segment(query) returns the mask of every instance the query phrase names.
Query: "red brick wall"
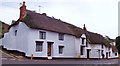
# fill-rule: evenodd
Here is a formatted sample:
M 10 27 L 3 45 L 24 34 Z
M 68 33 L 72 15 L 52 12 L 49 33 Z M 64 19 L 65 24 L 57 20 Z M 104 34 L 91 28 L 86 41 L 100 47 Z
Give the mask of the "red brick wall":
M 22 19 L 26 16 L 26 6 L 24 1 L 23 4 L 20 8 L 20 15 L 19 19 L 21 20 Z

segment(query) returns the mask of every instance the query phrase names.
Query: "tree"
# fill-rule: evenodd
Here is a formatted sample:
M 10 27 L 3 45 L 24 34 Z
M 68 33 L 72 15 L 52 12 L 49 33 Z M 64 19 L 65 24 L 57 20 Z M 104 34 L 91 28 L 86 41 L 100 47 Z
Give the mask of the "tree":
M 8 32 L 9 31 L 8 26 L 9 28 L 9 25 L 5 23 L 0 20 L 0 39 L 4 37 L 4 33 Z
M 117 37 L 116 38 L 116 47 L 118 50 L 119 55 L 120 53 L 120 36 L 119 36 Z

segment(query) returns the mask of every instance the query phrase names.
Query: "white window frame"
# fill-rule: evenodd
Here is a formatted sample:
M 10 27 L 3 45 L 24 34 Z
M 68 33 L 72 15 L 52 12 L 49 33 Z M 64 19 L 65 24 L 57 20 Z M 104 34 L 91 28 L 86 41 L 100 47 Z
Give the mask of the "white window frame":
M 59 46 L 59 54 L 63 54 L 64 50 L 64 46 Z
M 46 32 L 40 31 L 39 32 L 39 38 L 42 39 L 46 39 Z
M 36 41 L 36 52 L 42 52 L 43 50 L 43 41 Z
M 60 33 L 58 35 L 59 40 L 62 40 L 63 42 L 64 38 L 64 34 Z
M 82 40 L 82 44 L 85 44 L 85 38 L 81 38 Z

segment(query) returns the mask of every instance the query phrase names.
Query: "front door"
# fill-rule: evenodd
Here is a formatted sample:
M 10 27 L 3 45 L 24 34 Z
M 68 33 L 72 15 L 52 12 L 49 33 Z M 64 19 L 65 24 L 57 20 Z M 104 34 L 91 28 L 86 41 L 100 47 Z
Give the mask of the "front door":
M 91 58 L 89 57 L 90 49 L 87 49 L 87 59 Z
M 53 42 L 47 42 L 48 44 L 48 48 L 47 46 L 48 50 L 47 55 L 50 56 L 51 56 L 52 52 L 52 46 Z
M 108 59 L 108 52 L 106 52 L 106 59 Z

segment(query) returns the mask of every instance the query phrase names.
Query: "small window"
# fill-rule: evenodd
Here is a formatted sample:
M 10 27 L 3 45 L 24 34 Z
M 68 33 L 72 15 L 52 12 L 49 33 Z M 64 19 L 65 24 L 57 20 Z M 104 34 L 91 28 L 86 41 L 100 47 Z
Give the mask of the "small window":
M 63 54 L 63 50 L 64 46 L 59 46 L 59 54 Z
M 103 50 L 101 50 L 101 56 L 103 54 Z
M 84 44 L 85 38 L 82 38 L 82 44 Z
M 59 34 L 59 40 L 64 40 L 64 34 L 60 33 Z
M 40 39 L 46 39 L 46 32 L 39 31 L 41 32 L 39 32 L 40 36 Z
M 104 47 L 103 43 L 101 46 L 102 50 Z
M 117 53 L 115 53 L 115 56 L 117 56 Z
M 41 52 L 43 49 L 43 42 L 39 41 L 36 41 L 36 52 Z
M 86 40 L 86 47 L 88 47 L 88 42 Z
M 15 37 L 17 34 L 17 30 L 15 30 Z
M 109 52 L 109 58 L 111 56 L 111 52 Z
M 81 46 L 80 50 L 81 48 L 80 52 L 81 50 L 81 55 L 84 55 L 84 46 Z

